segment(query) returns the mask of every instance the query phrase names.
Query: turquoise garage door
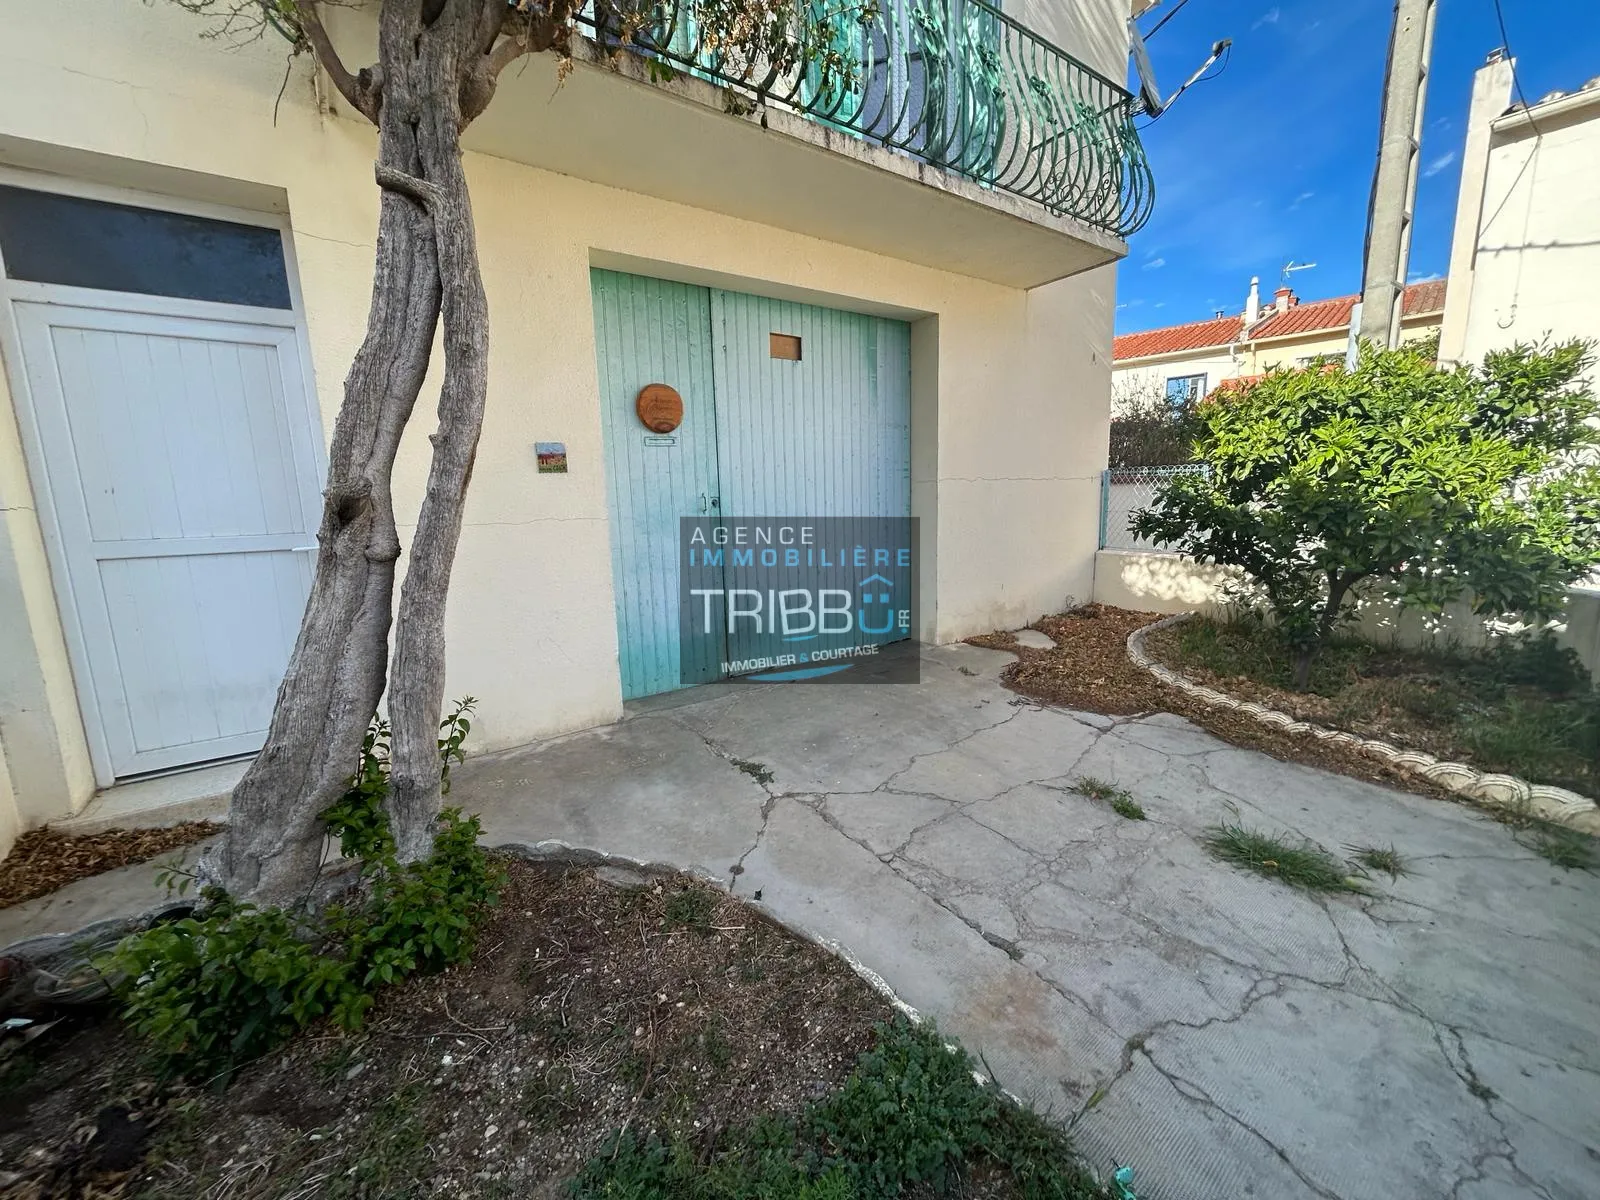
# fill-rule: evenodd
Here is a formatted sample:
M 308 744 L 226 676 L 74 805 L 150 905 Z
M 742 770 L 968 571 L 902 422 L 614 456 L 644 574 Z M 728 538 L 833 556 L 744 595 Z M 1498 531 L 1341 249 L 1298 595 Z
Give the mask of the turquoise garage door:
M 738 656 L 738 646 L 685 665 L 679 658 L 678 525 L 682 517 L 889 517 L 910 515 L 910 331 L 905 322 L 595 269 L 592 279 L 623 695 L 629 699 L 719 678 L 723 659 Z M 683 420 L 670 434 L 657 433 L 643 425 L 636 408 L 639 391 L 650 383 L 668 384 L 682 396 Z

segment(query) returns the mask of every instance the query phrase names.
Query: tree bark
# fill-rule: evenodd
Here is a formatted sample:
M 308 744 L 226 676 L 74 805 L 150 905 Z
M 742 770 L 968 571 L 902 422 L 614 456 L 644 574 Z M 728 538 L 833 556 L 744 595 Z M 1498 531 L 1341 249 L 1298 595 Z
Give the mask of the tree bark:
M 1293 675 L 1294 690 L 1303 691 L 1309 690 L 1310 672 L 1316 656 L 1325 641 L 1331 634 L 1346 595 L 1362 576 L 1331 571 L 1328 576 L 1329 592 L 1317 622 L 1315 640 L 1300 650 L 1296 658 Z
M 394 659 L 403 682 L 391 689 L 396 716 L 396 761 L 405 765 L 395 832 L 410 858 L 427 853 L 438 802 L 438 766 L 434 740 L 442 699 L 444 594 L 460 528 L 462 503 L 486 396 L 487 318 L 459 149 L 459 106 L 465 72 L 482 70 L 474 56 L 473 37 L 491 43 L 499 28 L 491 0 L 385 0 L 380 15 L 380 61 L 377 71 L 350 77 L 361 111 L 378 118 L 378 178 L 383 187 L 368 330 L 347 378 L 331 444 L 315 581 L 262 750 L 231 797 L 229 833 L 205 873 L 231 894 L 263 904 L 288 904 L 311 892 L 324 853 L 320 813 L 341 796 L 358 763 L 362 738 L 385 690 L 398 540 L 390 483 L 399 441 L 423 384 L 442 307 L 448 302 L 447 367 L 433 467 L 411 554 Z M 448 290 L 440 280 L 443 261 L 451 274 Z
M 486 402 L 489 340 L 488 313 L 458 136 L 465 122 L 460 106 L 465 83 L 480 66 L 481 0 L 446 4 L 439 18 L 416 39 L 415 86 L 433 98 L 417 122 L 418 174 L 400 184 L 432 219 L 441 281 L 445 364 L 430 470 L 401 595 L 390 678 L 391 772 L 386 808 L 400 861 L 416 861 L 432 851 L 434 822 L 441 802 L 441 766 L 437 744 L 445 674 L 444 616 L 446 599 Z

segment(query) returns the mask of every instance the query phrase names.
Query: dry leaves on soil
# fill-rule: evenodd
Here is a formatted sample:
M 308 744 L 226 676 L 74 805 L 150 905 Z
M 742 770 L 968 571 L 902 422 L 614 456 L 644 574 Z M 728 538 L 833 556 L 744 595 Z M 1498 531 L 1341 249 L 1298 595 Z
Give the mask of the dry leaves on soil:
M 1130 633 L 1161 618 L 1161 614 L 1090 604 L 1038 620 L 1033 626 L 1057 642 L 1054 649 L 1040 650 L 1019 645 L 1009 632 L 968 639 L 973 644 L 1014 652 L 1019 659 L 1002 673 L 1002 682 L 1022 695 L 1049 704 L 1115 716 L 1128 716 L 1160 711 L 1181 715 L 1222 740 L 1275 757 L 1422 794 L 1448 795 L 1434 786 L 1348 748 L 1282 732 L 1235 711 L 1210 707 L 1163 683 L 1128 659 L 1126 645 Z
M 202 841 L 221 832 L 223 827 L 213 822 L 195 821 L 164 828 L 122 830 L 116 829 L 90 835 L 70 835 L 47 828 L 31 831 L 20 836 L 7 857 L 0 864 L 0 909 L 46 894 L 75 881 L 138 862 Z

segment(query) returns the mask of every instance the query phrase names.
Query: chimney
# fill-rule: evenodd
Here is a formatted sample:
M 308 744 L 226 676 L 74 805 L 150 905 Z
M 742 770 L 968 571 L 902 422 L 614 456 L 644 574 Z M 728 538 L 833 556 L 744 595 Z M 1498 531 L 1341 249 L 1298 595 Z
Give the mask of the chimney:
M 1259 283 L 1259 277 L 1252 277 L 1250 283 L 1250 290 L 1244 317 L 1244 321 L 1247 328 L 1256 324 L 1260 318 L 1261 314 Z
M 1276 310 L 1280 315 L 1285 313 L 1298 302 L 1292 290 L 1287 286 L 1281 286 L 1275 293 L 1275 302 Z

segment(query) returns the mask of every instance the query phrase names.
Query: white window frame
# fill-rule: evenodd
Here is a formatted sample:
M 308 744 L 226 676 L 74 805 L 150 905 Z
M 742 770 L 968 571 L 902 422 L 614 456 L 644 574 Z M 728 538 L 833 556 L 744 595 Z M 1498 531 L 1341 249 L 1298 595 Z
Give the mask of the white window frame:
M 1168 376 L 1165 381 L 1165 399 L 1170 404 L 1201 400 L 1207 394 L 1208 372 L 1202 372 L 1182 375 Z M 1174 396 L 1173 385 L 1177 383 L 1191 383 L 1198 380 L 1198 385 L 1193 391 L 1192 396 Z
M 21 336 L 14 301 L 277 326 L 293 330 L 299 351 L 306 411 L 289 416 L 309 421 L 316 471 L 325 482 L 327 474 L 327 439 L 312 364 L 311 348 L 289 216 L 84 181 L 0 164 L 0 185 L 274 229 L 281 235 L 290 299 L 288 310 L 11 280 L 0 250 L 0 353 L 13 399 L 30 487 L 52 577 L 53 590 L 97 787 L 104 789 L 140 776 L 118 778 L 113 771 L 110 748 L 95 703 L 87 647 L 68 570 L 66 549 L 51 490 L 46 483 L 46 458 L 33 398 L 23 368 Z M 198 762 L 150 774 L 172 774 L 213 766 L 213 762 Z

